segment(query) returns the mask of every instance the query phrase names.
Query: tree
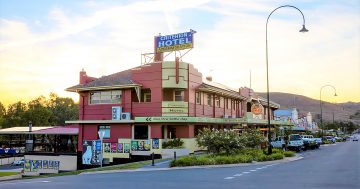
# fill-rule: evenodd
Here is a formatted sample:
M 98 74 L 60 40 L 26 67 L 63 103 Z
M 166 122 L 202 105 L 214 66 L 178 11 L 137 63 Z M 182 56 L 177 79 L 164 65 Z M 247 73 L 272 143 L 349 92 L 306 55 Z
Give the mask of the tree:
M 53 125 L 65 125 L 65 121 L 68 120 L 73 120 L 78 119 L 78 113 L 79 109 L 77 103 L 76 105 L 72 98 L 64 97 L 60 97 L 56 94 L 54 93 L 50 93 L 50 98 L 47 103 L 47 105 L 48 109 L 52 112 L 52 116 L 50 120 L 50 124 Z
M 3 124 L 4 126 L 5 120 L 6 110 L 3 104 L 0 102 L 0 128 L 2 128 Z
M 200 132 L 196 139 L 199 146 L 207 148 L 208 152 L 217 154 L 221 153 L 225 153 L 228 155 L 232 153 L 234 153 L 244 148 L 244 143 L 240 138 L 238 133 L 232 130 L 211 130 L 207 128 L 203 129 L 205 130 L 200 131 Z
M 240 135 L 240 140 L 244 142 L 245 147 L 251 148 L 255 148 L 259 146 L 264 140 L 264 138 L 260 132 L 259 130 L 255 129 L 249 129 L 245 131 Z
M 52 113 L 48 108 L 46 104 L 47 104 L 47 101 L 45 97 L 43 96 L 41 96 L 27 103 L 27 110 L 24 114 L 24 118 L 29 121 L 32 121 L 32 124 L 35 126 L 49 126 L 50 124 L 50 119 L 52 115 Z
M 28 121 L 25 117 L 25 113 L 27 109 L 27 108 L 26 104 L 19 101 L 17 102 L 12 104 L 8 106 L 7 112 L 6 112 L 4 124 L 4 128 L 9 127 L 22 126 L 27 125 L 29 120 Z

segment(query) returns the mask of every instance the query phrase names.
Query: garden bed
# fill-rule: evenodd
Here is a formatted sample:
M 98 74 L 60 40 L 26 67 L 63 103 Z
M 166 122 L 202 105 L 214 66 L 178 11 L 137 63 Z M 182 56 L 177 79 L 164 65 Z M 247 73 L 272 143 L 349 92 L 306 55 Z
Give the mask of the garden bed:
M 170 167 L 180 167 L 189 166 L 208 165 L 212 165 L 233 164 L 246 163 L 250 163 L 254 161 L 261 162 L 266 161 L 270 161 L 282 159 L 285 157 L 290 157 L 295 156 L 295 152 L 287 151 L 285 152 L 281 150 L 277 149 L 273 149 L 273 153 L 271 155 L 267 155 L 263 150 L 257 149 L 243 149 L 237 153 L 228 155 L 222 154 L 208 154 L 197 156 L 192 155 L 184 157 L 174 160 L 170 163 Z

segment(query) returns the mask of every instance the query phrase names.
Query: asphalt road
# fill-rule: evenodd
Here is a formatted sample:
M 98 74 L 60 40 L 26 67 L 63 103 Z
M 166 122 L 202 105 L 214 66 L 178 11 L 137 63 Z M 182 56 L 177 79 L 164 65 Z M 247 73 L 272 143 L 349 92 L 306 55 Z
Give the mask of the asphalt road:
M 297 189 L 312 188 L 317 189 L 321 188 L 328 189 L 350 189 L 360 188 L 360 142 L 354 142 L 350 141 L 343 143 L 338 143 L 335 145 L 326 145 L 317 150 L 310 150 L 299 154 L 305 158 L 296 161 L 284 163 L 272 163 L 237 167 L 221 168 L 209 168 L 178 170 L 144 172 L 112 173 L 68 176 L 38 179 L 11 181 L 0 183 L 0 189 L 14 189 L 18 188 L 35 189 L 63 189 L 82 188 L 87 189 L 110 188 L 118 188 L 135 189 L 144 188 L 149 189 L 153 188 L 159 189 L 163 188 L 180 189 L 188 188 L 205 189 L 234 188 L 259 189 L 263 188 L 270 189 Z

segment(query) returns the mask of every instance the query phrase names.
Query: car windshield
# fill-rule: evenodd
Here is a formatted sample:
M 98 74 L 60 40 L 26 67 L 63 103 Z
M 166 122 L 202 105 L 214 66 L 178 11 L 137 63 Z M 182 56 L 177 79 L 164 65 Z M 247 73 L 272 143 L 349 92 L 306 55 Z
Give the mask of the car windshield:
M 301 140 L 301 137 L 298 135 L 290 135 L 290 140 Z

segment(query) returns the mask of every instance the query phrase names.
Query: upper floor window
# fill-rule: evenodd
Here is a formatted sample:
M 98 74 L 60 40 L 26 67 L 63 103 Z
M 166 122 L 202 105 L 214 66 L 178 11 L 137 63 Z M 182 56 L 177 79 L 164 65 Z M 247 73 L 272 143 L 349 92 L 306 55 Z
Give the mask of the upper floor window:
M 149 89 L 143 89 L 142 91 L 141 89 L 142 97 L 142 102 L 151 102 L 151 90 Z
M 201 104 L 201 96 L 200 92 L 196 92 L 195 97 L 196 95 L 196 104 Z
M 207 105 L 212 106 L 212 95 L 211 94 L 207 94 Z
M 121 90 L 113 90 L 109 91 L 96 91 L 90 92 L 90 104 L 120 104 L 122 99 L 122 94 Z
M 182 90 L 175 90 L 174 93 L 174 100 L 177 101 L 184 101 L 184 91 Z
M 216 107 L 220 107 L 220 97 L 216 97 L 215 101 L 216 105 Z

